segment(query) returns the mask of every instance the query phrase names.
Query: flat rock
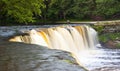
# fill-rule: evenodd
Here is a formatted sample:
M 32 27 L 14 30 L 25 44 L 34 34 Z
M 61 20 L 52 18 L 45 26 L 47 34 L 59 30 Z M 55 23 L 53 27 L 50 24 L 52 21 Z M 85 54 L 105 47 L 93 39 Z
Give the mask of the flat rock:
M 71 55 L 70 53 L 63 51 L 59 50 L 49 49 L 45 47 L 31 44 L 27 44 L 14 42 L 2 42 L 4 41 L 0 42 L 0 71 L 85 71 L 84 69 L 77 64 L 75 60 Z

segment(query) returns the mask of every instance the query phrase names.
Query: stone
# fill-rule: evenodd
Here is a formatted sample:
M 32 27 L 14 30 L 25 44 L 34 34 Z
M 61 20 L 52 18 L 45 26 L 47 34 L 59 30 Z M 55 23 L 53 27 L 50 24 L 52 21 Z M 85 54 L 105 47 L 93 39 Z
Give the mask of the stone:
M 120 68 L 118 67 L 101 67 L 103 68 L 98 68 L 91 71 L 120 71 Z
M 71 55 L 69 52 L 66 52 L 61 50 L 49 49 L 45 47 L 31 44 L 20 43 L 16 42 L 2 42 L 4 41 L 0 42 L 0 71 L 86 71 L 86 70 L 78 65 L 75 60 Z
M 114 42 L 110 40 L 105 44 L 108 48 L 115 48 L 116 47 Z

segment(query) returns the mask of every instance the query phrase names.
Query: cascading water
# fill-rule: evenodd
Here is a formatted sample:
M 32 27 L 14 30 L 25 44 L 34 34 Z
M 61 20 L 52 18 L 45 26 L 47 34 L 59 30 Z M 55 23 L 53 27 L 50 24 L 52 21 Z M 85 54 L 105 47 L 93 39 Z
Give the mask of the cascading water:
M 81 66 L 85 67 L 86 69 L 90 70 L 101 67 L 108 66 L 112 66 L 107 64 L 110 64 L 110 60 L 108 59 L 105 60 L 104 58 L 106 57 L 108 58 L 111 56 L 108 56 L 107 51 L 103 49 L 96 48 L 99 44 L 97 37 L 97 32 L 92 28 L 88 26 L 84 25 L 81 26 L 63 26 L 47 28 L 40 30 L 36 30 L 34 29 L 28 32 L 28 35 L 20 36 L 15 36 L 14 38 L 10 39 L 10 41 L 21 42 L 33 44 L 37 44 L 40 45 L 45 46 L 52 49 L 58 49 L 66 51 L 71 52 L 73 56 Z M 111 53 L 112 52 L 108 53 L 111 54 Z

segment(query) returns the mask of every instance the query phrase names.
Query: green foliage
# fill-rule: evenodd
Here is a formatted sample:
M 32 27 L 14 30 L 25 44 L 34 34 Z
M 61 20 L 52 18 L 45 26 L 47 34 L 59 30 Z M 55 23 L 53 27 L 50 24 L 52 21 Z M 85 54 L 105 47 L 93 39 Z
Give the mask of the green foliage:
M 99 35 L 99 40 L 103 42 L 106 42 L 110 40 L 114 41 L 115 40 L 120 39 L 119 35 L 120 37 L 120 33 L 107 33 L 105 34 Z
M 116 46 L 118 48 L 120 48 L 120 43 L 117 43 Z
M 117 8 L 120 8 L 120 2 L 116 0 L 96 0 L 97 2 L 97 11 L 96 9 L 97 13 L 99 13 L 107 16 L 112 15 L 118 12 L 120 12 L 120 10 Z M 112 7 L 111 8 L 111 6 L 112 6 Z
M 52 17 L 55 19 L 55 18 L 60 20 L 60 19 L 66 19 L 67 14 L 69 13 L 69 11 L 72 11 L 70 10 L 72 6 L 72 2 L 73 0 L 69 0 L 69 1 L 68 0 L 57 0 L 49 7 L 48 12 L 47 14 L 49 18 L 52 18 Z M 51 17 L 51 16 L 53 16 Z
M 7 17 L 8 15 L 8 19 L 9 17 L 14 18 L 15 21 L 22 23 L 33 22 L 34 18 L 33 16 L 36 15 L 40 15 L 41 13 L 41 12 L 40 8 L 43 7 L 44 7 L 42 0 L 28 0 L 30 1 L 24 0 L 1 0 L 0 3 L 0 7 L 3 6 L 1 10 L 0 8 L 0 13 L 4 12 Z
M 43 21 L 52 20 L 52 21 L 61 20 L 73 19 L 82 20 L 98 20 L 113 19 L 117 17 L 119 20 L 120 16 L 120 1 L 118 0 L 28 0 L 30 1 L 24 0 L 0 0 L 0 23 L 4 20 L 9 22 L 13 21 L 15 22 L 22 23 L 35 22 L 36 18 L 39 19 Z
M 100 25 L 98 25 L 100 26 L 96 25 L 91 26 L 100 34 L 103 32 L 104 26 Z
M 106 42 L 109 40 L 106 35 L 101 35 L 103 36 L 99 36 L 99 39 L 100 41 L 105 43 Z
M 116 14 L 117 13 L 119 13 L 120 11 L 120 9 L 117 8 L 120 8 L 120 1 L 116 0 L 68 0 L 70 1 L 64 0 L 56 0 L 56 2 L 55 0 L 53 4 L 52 2 L 52 4 L 49 8 L 47 14 L 48 18 L 52 18 L 50 17 L 52 16 L 54 20 L 57 19 L 59 20 L 64 19 L 72 18 L 73 19 L 82 19 L 80 20 L 87 19 L 102 20 L 105 18 L 109 18 Z

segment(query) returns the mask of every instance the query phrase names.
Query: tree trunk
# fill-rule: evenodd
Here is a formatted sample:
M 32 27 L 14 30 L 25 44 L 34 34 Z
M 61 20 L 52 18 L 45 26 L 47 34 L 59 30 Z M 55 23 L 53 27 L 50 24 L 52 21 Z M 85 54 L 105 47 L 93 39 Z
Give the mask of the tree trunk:
M 63 19 L 66 19 L 66 15 L 64 11 L 63 14 Z

